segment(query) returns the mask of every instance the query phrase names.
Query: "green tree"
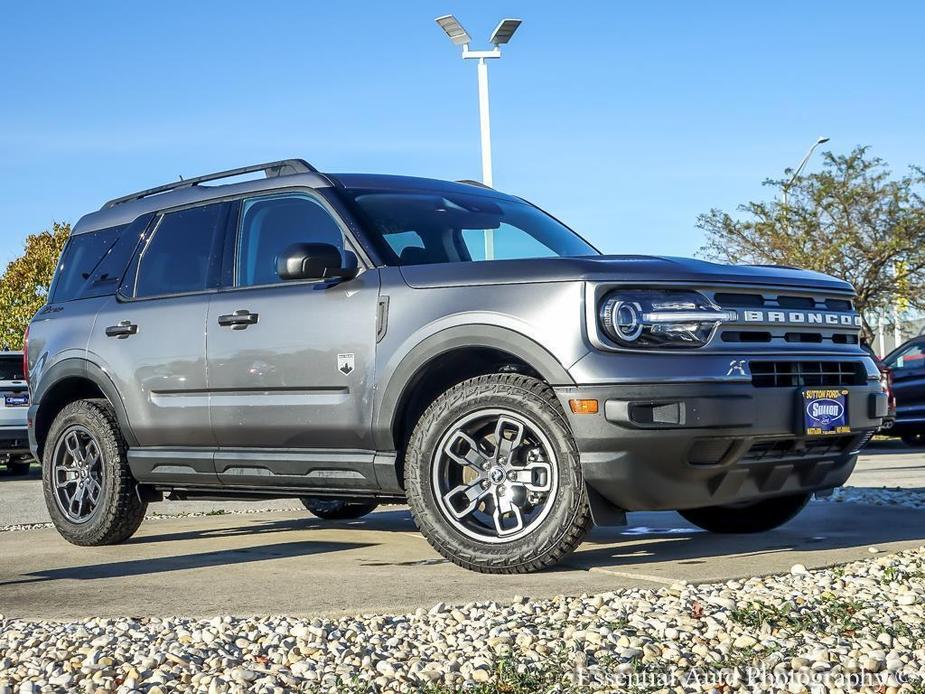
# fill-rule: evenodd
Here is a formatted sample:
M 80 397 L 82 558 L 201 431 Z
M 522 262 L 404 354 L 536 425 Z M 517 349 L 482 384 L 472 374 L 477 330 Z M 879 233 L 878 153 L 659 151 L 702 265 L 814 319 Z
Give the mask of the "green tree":
M 829 273 L 850 282 L 857 290 L 857 304 L 870 335 L 869 319 L 886 313 L 896 302 L 905 307 L 925 308 L 925 202 L 922 197 L 925 170 L 912 166 L 907 176 L 894 177 L 884 161 L 869 154 L 868 147 L 858 147 L 845 156 L 824 152 L 820 171 L 799 177 L 787 189 L 787 205 L 780 194 L 771 202 L 752 202 L 739 206 L 735 216 L 715 208 L 698 217 L 698 226 L 706 233 L 706 243 L 700 254 L 726 262 L 787 265 Z M 764 184 L 782 193 L 790 177 L 766 180 Z
M 10 262 L 0 279 L 0 347 L 20 350 L 25 329 L 31 318 L 45 302 L 58 259 L 71 230 L 70 224 L 54 223 L 53 228 L 26 237 L 24 254 Z

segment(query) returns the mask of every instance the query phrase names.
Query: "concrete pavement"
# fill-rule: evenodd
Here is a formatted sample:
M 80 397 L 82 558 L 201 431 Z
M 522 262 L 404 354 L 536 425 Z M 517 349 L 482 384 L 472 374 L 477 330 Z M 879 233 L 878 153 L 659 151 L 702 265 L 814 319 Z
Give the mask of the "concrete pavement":
M 486 576 L 465 571 L 443 560 L 416 531 L 405 508 L 390 507 L 351 523 L 329 523 L 301 511 L 149 520 L 131 541 L 116 547 L 80 548 L 69 545 L 51 529 L 0 533 L 0 612 L 8 617 L 63 618 L 116 615 L 317 614 L 407 611 L 436 604 L 512 598 L 515 594 L 535 596 L 600 592 L 627 586 L 659 586 L 679 579 L 701 582 L 787 571 L 795 563 L 816 567 L 867 557 L 870 544 L 887 552 L 925 544 L 925 520 L 921 511 L 892 507 L 813 503 L 795 521 L 773 532 L 752 536 L 717 536 L 696 530 L 674 513 L 635 513 L 628 528 L 596 529 L 574 555 L 559 569 L 526 576 Z M 867 454 L 851 483 L 856 486 L 902 486 L 925 489 L 925 460 L 920 452 L 889 446 Z M 15 517 L 7 504 L 36 492 L 38 480 L 20 481 L 0 480 L 0 505 Z M 179 511 L 191 510 L 190 504 L 174 504 Z

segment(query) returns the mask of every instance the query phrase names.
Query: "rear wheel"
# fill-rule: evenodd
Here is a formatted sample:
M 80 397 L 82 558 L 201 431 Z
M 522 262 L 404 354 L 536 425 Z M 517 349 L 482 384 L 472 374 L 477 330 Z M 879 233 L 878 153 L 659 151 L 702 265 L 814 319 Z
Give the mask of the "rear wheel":
M 329 499 L 318 497 L 303 497 L 299 499 L 307 510 L 317 517 L 327 520 L 344 520 L 360 518 L 374 511 L 378 506 L 378 502 L 359 499 Z
M 517 374 L 495 374 L 466 380 L 439 396 L 422 415 L 408 443 L 405 464 L 405 478 L 409 507 L 422 534 L 440 554 L 462 567 L 486 573 L 524 573 L 539 570 L 557 563 L 579 545 L 591 524 L 587 493 L 578 462 L 577 449 L 559 403 L 548 384 Z
M 42 465 L 43 487 L 47 507 L 53 523 L 60 534 L 72 544 L 92 546 L 120 543 L 134 534 L 144 518 L 146 503 L 139 498 L 128 464 L 125 444 L 111 407 L 105 401 L 81 400 L 66 405 L 53 421 L 45 444 Z
M 778 527 L 791 520 L 803 510 L 812 494 L 800 494 L 732 505 L 699 508 L 679 511 L 680 515 L 695 525 L 708 531 L 721 534 L 744 533 L 756 533 L 768 531 Z

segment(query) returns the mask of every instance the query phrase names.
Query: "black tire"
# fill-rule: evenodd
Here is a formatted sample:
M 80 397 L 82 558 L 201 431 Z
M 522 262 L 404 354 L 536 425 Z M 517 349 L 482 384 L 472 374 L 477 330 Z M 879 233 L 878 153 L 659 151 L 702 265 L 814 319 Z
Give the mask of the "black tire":
M 301 497 L 300 501 L 310 513 L 324 520 L 347 520 L 360 518 L 374 511 L 378 506 L 378 502 L 359 499 L 331 499 L 319 497 Z
M 44 448 L 42 466 L 43 488 L 47 507 L 53 523 L 60 534 L 74 545 L 95 546 L 119 543 L 132 536 L 143 520 L 147 505 L 138 495 L 136 482 L 129 469 L 126 452 L 126 445 L 111 407 L 107 402 L 99 400 L 81 400 L 66 405 L 52 423 Z M 63 455 L 60 446 L 66 446 L 65 437 L 77 431 L 94 442 L 98 450 L 99 490 L 97 501 L 85 519 L 76 522 L 69 518 L 61 508 L 55 482 L 55 466 L 56 454 Z
M 901 436 L 901 440 L 909 447 L 918 448 L 925 446 L 925 433 L 919 432 L 907 433 Z
M 415 426 L 405 453 L 405 480 L 408 503 L 417 526 L 434 549 L 447 559 L 462 567 L 484 573 L 512 574 L 533 572 L 555 565 L 579 545 L 592 524 L 586 487 L 581 474 L 576 445 L 560 404 L 549 386 L 536 379 L 516 374 L 492 374 L 467 380 L 444 392 L 429 406 Z M 557 481 L 543 502 L 542 513 L 525 534 L 508 540 L 482 541 L 465 533 L 456 527 L 441 508 L 444 502 L 438 502 L 434 471 L 441 443 L 448 447 L 448 438 L 460 422 L 484 412 L 505 411 L 504 417 L 521 418 L 544 436 L 556 460 L 543 462 Z M 497 445 L 494 452 L 496 461 L 499 454 Z
M 781 526 L 796 517 L 803 509 L 811 498 L 811 494 L 800 494 L 789 496 L 779 497 L 748 503 L 709 507 L 679 511 L 680 515 L 693 524 L 712 533 L 725 534 L 745 534 L 765 532 Z
M 29 459 L 11 460 L 5 464 L 12 475 L 21 476 L 28 475 L 31 467 L 31 458 Z

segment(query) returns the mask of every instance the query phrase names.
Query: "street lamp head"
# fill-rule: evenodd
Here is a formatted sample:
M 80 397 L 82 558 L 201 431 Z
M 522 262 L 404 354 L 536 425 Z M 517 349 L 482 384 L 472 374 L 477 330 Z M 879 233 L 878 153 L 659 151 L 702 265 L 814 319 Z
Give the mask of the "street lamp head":
M 819 145 L 823 144 L 829 141 L 831 139 L 828 137 L 821 137 L 817 140 L 816 144 Z
M 502 20 L 491 34 L 490 41 L 493 45 L 498 46 L 508 43 L 522 22 L 522 20 L 518 19 L 507 18 Z
M 466 45 L 471 42 L 471 38 L 456 18 L 452 15 L 447 15 L 436 18 L 436 21 L 455 45 Z

